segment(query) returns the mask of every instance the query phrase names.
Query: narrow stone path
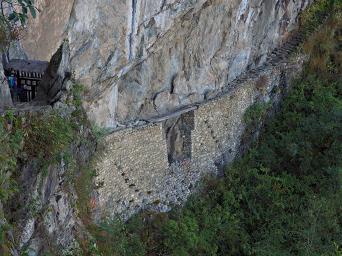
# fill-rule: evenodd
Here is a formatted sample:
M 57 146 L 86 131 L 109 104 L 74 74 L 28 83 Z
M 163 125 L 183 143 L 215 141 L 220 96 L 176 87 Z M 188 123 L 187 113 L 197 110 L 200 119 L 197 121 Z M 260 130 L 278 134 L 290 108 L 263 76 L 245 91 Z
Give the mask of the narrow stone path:
M 12 111 L 16 113 L 35 112 L 44 112 L 48 111 L 52 109 L 52 107 L 51 105 L 41 104 L 37 104 L 33 105 L 32 103 L 25 102 L 27 103 L 17 103 L 12 107 L 4 109 L 1 109 L 0 107 L 0 114 L 8 111 Z
M 290 56 L 298 47 L 302 43 L 303 43 L 308 36 L 312 34 L 320 28 L 313 26 L 305 28 L 300 28 L 281 46 L 273 50 L 266 59 L 266 62 L 260 66 L 246 71 L 222 88 L 218 90 L 211 93 L 209 98 L 202 102 L 189 105 L 166 115 L 161 116 L 157 118 L 153 118 L 143 121 L 148 121 L 148 123 L 157 123 L 187 112 L 193 110 L 197 107 L 210 101 L 214 100 L 223 96 L 231 92 L 244 82 L 254 79 L 258 77 L 263 73 L 271 70 L 278 66 L 291 63 L 288 60 Z M 317 18 L 322 21 L 321 24 L 325 22 L 328 16 L 329 15 L 322 15 Z
M 266 59 L 265 63 L 258 67 L 250 69 L 243 73 L 225 86 L 216 91 L 212 92 L 206 100 L 180 108 L 172 112 L 165 115 L 153 117 L 153 118 L 141 120 L 137 120 L 132 123 L 114 130 L 121 130 L 127 128 L 138 127 L 150 124 L 159 123 L 196 109 L 201 105 L 221 97 L 226 94 L 231 92 L 244 82 L 257 78 L 263 73 L 275 68 L 275 67 L 289 63 L 288 59 L 290 56 L 307 37 L 319 29 L 319 27 L 312 26 L 307 28 L 300 28 L 292 35 L 290 39 L 281 46 L 273 50 Z M 29 104 L 17 104 L 13 110 L 17 112 L 37 112 L 51 109 L 51 106 L 36 106 Z M 329 15 L 322 15 L 317 18 L 322 21 L 322 25 Z M 0 113 L 4 112 L 6 111 L 0 109 Z

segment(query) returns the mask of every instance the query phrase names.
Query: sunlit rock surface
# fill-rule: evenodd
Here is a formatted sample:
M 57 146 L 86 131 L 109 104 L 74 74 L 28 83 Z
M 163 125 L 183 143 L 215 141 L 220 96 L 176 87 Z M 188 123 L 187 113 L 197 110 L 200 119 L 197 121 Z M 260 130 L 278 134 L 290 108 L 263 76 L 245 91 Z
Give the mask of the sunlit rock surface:
M 114 127 L 121 123 L 171 112 L 175 109 L 196 102 L 202 101 L 206 94 L 223 86 L 249 68 L 260 66 L 265 62 L 266 54 L 285 40 L 289 32 L 294 29 L 300 11 L 308 5 L 310 0 L 287 1 L 275 0 L 143 0 L 123 0 L 119 1 L 105 0 L 65 0 L 61 1 L 41 0 L 38 6 L 43 10 L 38 18 L 29 24 L 29 36 L 25 37 L 24 46 L 30 58 L 49 59 L 65 38 L 70 42 L 71 66 L 76 79 L 80 80 L 87 88 L 87 96 L 84 101 L 89 117 L 101 126 Z
M 0 64 L 0 103 L 0 110 L 13 106 L 13 104 L 11 98 L 10 89 L 8 85 L 7 79 L 4 74 L 2 64 Z

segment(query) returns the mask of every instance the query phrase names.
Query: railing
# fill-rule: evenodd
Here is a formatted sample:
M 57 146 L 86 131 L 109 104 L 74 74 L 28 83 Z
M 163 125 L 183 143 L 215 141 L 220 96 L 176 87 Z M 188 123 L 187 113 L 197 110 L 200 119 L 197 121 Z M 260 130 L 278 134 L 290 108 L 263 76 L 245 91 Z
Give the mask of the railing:
M 17 89 L 16 93 L 16 97 L 14 100 L 14 101 L 19 102 L 29 102 L 33 100 L 36 96 L 37 92 L 37 87 L 35 86 L 26 86 L 26 88 L 21 88 Z

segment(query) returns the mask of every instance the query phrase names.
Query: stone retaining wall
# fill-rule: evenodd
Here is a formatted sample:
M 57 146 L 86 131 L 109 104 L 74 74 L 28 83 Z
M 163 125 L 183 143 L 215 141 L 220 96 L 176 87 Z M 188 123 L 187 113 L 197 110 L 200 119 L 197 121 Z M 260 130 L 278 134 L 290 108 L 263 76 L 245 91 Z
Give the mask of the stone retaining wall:
M 284 64 L 260 72 L 257 77 L 247 79 L 230 92 L 199 106 L 196 110 L 192 110 L 186 113 L 181 113 L 176 121 L 174 138 L 178 138 L 177 155 L 184 156 L 169 163 L 168 154 L 168 149 L 176 148 L 175 145 L 167 145 L 167 141 L 163 122 L 148 126 L 132 128 L 118 131 L 107 137 L 104 150 L 97 162 L 97 178 L 96 178 L 99 207 L 102 216 L 112 216 L 119 215 L 125 218 L 138 211 L 145 208 L 161 211 L 168 211 L 172 205 L 183 203 L 192 192 L 203 175 L 210 174 L 217 174 L 221 165 L 231 163 L 239 152 L 241 145 L 241 136 L 244 132 L 245 128 L 243 121 L 244 114 L 248 107 L 257 102 L 268 102 L 276 106 L 279 102 L 283 93 L 292 77 L 300 71 L 301 61 L 296 59 L 296 65 Z M 172 116 L 172 121 L 176 117 Z
M 98 187 L 99 203 L 99 208 L 111 211 L 110 214 L 114 213 L 120 213 L 124 210 L 133 210 L 141 207 L 141 205 L 153 200 L 155 192 L 160 186 L 160 181 L 165 177 L 168 166 L 166 143 L 161 123 L 137 129 L 130 129 L 116 132 L 106 138 L 104 151 L 97 162 L 96 168 L 97 172 L 96 183 Z
M 247 82 L 232 94 L 220 98 L 203 105 L 195 112 L 195 128 L 192 135 L 192 161 L 202 168 L 210 168 L 210 166 L 220 165 L 224 162 L 230 162 L 229 160 L 234 158 L 238 147 L 241 135 L 244 129 L 243 120 L 243 115 L 246 110 L 254 101 L 255 95 L 256 95 L 253 82 Z

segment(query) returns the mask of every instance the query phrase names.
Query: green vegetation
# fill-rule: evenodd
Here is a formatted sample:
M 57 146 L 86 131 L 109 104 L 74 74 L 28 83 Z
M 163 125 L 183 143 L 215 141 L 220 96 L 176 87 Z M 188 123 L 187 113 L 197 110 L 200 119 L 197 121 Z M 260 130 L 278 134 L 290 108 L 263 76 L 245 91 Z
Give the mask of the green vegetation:
M 80 217 L 82 218 L 83 223 L 87 225 L 92 223 L 91 222 L 91 216 L 90 218 L 92 205 L 91 204 L 91 195 L 93 188 L 93 179 L 95 176 L 95 171 L 88 166 L 82 166 L 81 171 L 78 176 L 74 183 L 75 184 L 75 188 L 78 196 L 77 207 L 80 213 Z
M 124 225 L 118 221 L 106 222 L 93 231 L 100 253 L 95 255 L 259 255 L 311 255 L 342 255 L 342 110 L 341 44 L 342 6 L 340 1 L 323 1 L 318 1 L 302 17 L 303 25 L 318 26 L 316 15 L 330 12 L 329 21 L 316 33 L 309 38 L 302 48 L 309 56 L 309 60 L 301 77 L 296 80 L 283 103 L 281 110 L 272 120 L 266 122 L 259 140 L 243 158 L 227 169 L 223 179 L 209 178 L 204 182 L 202 190 L 191 198 L 183 208 L 178 208 L 167 214 L 143 213 L 134 217 Z M 260 104 L 250 108 L 245 117 L 247 124 L 257 123 L 268 107 Z
M 54 161 L 59 159 L 65 154 L 73 138 L 74 132 L 72 124 L 70 120 L 62 117 L 56 113 L 49 113 L 44 115 L 35 115 L 27 118 L 27 123 L 25 123 L 24 127 L 20 128 L 24 134 L 24 146 L 23 150 L 26 154 L 28 159 L 39 159 L 42 164 L 49 165 Z
M 301 78 L 294 82 L 292 89 L 283 103 L 282 109 L 273 120 L 267 121 L 259 140 L 243 158 L 227 169 L 223 179 L 207 178 L 198 194 L 192 196 L 184 207 L 175 209 L 169 213 L 158 214 L 145 212 L 131 218 L 126 224 L 116 220 L 106 220 L 98 226 L 91 225 L 89 216 L 93 205 L 91 194 L 94 171 L 87 166 L 78 166 L 71 175 L 79 198 L 77 205 L 82 219 L 95 238 L 80 244 L 89 255 L 259 255 L 342 255 L 342 140 L 342 80 L 341 76 L 342 64 L 341 34 L 342 20 L 342 1 L 332 0 L 319 0 L 306 12 L 302 15 L 301 22 L 303 27 L 317 27 L 321 21 L 319 17 L 330 12 L 331 16 L 327 24 L 304 43 L 302 50 L 309 55 L 309 60 Z M 18 190 L 15 179 L 19 174 L 20 166 L 31 160 L 37 161 L 38 169 L 47 171 L 47 167 L 69 156 L 70 145 L 77 141 L 85 145 L 88 141 L 80 142 L 79 131 L 88 126 L 81 104 L 82 86 L 76 85 L 73 89 L 73 96 L 69 103 L 75 108 L 72 114 L 67 116 L 54 112 L 43 114 L 27 114 L 19 116 L 10 111 L 0 118 L 0 201 L 7 202 Z M 263 120 L 269 106 L 261 102 L 249 108 L 244 119 L 250 131 Z M 0 208 L 0 254 L 7 255 L 10 247 L 5 235 L 10 226 L 5 221 Z M 100 138 L 105 131 L 94 128 L 92 132 Z M 32 8 L 28 6 L 21 10 L 25 16 Z M 23 0 L 19 4 L 33 4 L 33 1 Z M 23 21 L 19 13 L 16 19 Z
M 257 102 L 249 107 L 246 112 L 244 116 L 244 121 L 247 126 L 251 126 L 254 127 L 260 123 L 267 113 L 268 109 L 271 107 L 270 104 L 262 102 Z
M 11 178 L 13 174 L 16 174 L 17 168 L 19 162 L 23 163 L 35 160 L 39 169 L 43 169 L 52 164 L 57 162 L 68 154 L 69 146 L 72 141 L 74 134 L 74 127 L 72 121 L 59 115 L 55 112 L 43 114 L 34 114 L 30 115 L 16 116 L 10 111 L 0 118 L 0 200 L 8 200 L 16 191 L 15 180 Z
M 84 91 L 84 86 L 80 84 L 75 84 L 72 89 L 72 92 L 71 92 L 73 96 L 72 98 L 72 102 L 69 103 L 75 106 L 76 110 L 73 114 L 75 115 L 73 116 L 80 116 L 82 113 L 83 112 L 82 107 L 82 95 Z
M 6 22 L 14 22 L 12 23 L 19 21 L 22 23 L 20 24 L 25 24 L 28 18 L 29 14 L 34 18 L 35 18 L 37 13 L 37 9 L 34 4 L 34 0 L 1 0 L 0 11 L 1 9 L 1 14 L 0 19 Z M 11 13 L 6 11 L 11 10 Z
M 17 177 L 19 177 L 21 168 L 29 163 L 34 163 L 34 167 L 36 171 L 44 174 L 48 174 L 49 168 L 60 163 L 62 159 L 68 167 L 69 182 L 79 184 L 76 174 L 79 162 L 73 157 L 74 151 L 73 146 L 80 145 L 84 146 L 92 136 L 88 133 L 88 137 L 82 137 L 87 129 L 89 125 L 86 121 L 85 114 L 82 109 L 80 101 L 82 86 L 76 85 L 73 89 L 70 98 L 68 107 L 72 113 L 62 113 L 56 110 L 50 111 L 43 113 L 23 113 L 19 114 L 8 110 L 4 115 L 0 116 L 0 203 L 5 204 L 17 194 L 21 189 L 16 183 Z M 10 255 L 5 253 L 9 247 L 5 234 L 10 227 L 6 222 L 2 207 L 0 207 L 0 255 Z M 84 174 L 89 181 L 91 178 L 86 170 L 85 166 L 82 166 L 82 178 Z M 36 211 L 32 202 L 26 208 L 31 212 Z M 80 183 L 86 185 L 86 190 L 85 194 L 89 195 L 90 188 L 89 183 Z
M 20 116 L 15 116 L 10 111 L 6 115 L 0 118 L 1 124 L 0 132 L 3 134 L 1 144 L 3 149 L 0 156 L 0 167 L 4 172 L 9 171 L 15 171 L 18 159 L 25 161 L 34 159 L 38 159 L 41 165 L 50 164 L 59 159 L 66 153 L 68 146 L 72 140 L 74 133 L 72 121 L 54 112 L 43 114 L 35 114 Z
M 143 231 L 142 227 L 143 227 L 142 223 L 139 218 L 134 218 L 127 224 L 123 224 L 120 220 L 116 220 L 104 222 L 97 228 L 93 227 L 93 232 L 96 238 L 96 242 L 100 249 L 101 253 L 97 249 L 95 255 L 120 255 L 141 256 L 146 255 L 147 249 L 146 251 L 145 245 L 142 241 L 139 233 Z M 130 231 L 134 230 L 134 232 Z
M 10 131 L 12 125 L 16 126 L 20 125 L 18 120 L 14 117 L 12 112 L 8 112 L 4 117 L 0 117 L 0 146 L 1 144 L 0 151 L 0 200 L 6 200 L 13 195 L 16 190 L 15 182 L 11 179 L 11 175 L 16 169 L 17 164 L 17 160 L 16 156 L 18 155 L 22 148 L 22 141 L 23 135 L 21 130 Z
M 29 16 L 36 17 L 38 9 L 34 6 L 34 0 L 1 0 L 0 5 L 0 50 L 3 51 L 7 48 L 12 41 L 20 38 L 23 26 L 28 20 Z
M 5 201 L 12 197 L 17 191 L 17 187 L 12 175 L 15 171 L 17 167 L 17 157 L 23 149 L 23 142 L 25 134 L 24 135 L 21 129 L 12 128 L 21 126 L 21 120 L 17 119 L 10 110 L 6 115 L 0 117 L 0 253 L 3 255 L 10 255 L 9 245 L 5 235 L 10 227 L 6 222 L 4 216 L 1 202 Z M 36 9 L 34 5 L 34 0 L 1 0 L 0 5 L 0 51 L 4 52 L 13 40 L 19 39 L 22 27 L 26 22 L 30 14 L 34 19 L 36 16 Z M 13 10 L 10 13 L 9 10 Z
M 65 160 L 68 153 L 70 144 L 74 135 L 74 128 L 71 120 L 63 117 L 55 112 L 43 114 L 26 114 L 18 116 L 9 110 L 5 115 L 0 116 L 0 203 L 4 204 L 14 196 L 20 189 L 16 182 L 16 178 L 20 175 L 19 171 L 21 166 L 26 163 L 35 161 L 36 168 L 46 174 L 49 166 L 57 163 L 63 157 Z M 6 222 L 2 207 L 0 207 L 0 254 L 5 255 L 11 255 L 8 253 L 9 243 L 5 235 L 11 226 Z

